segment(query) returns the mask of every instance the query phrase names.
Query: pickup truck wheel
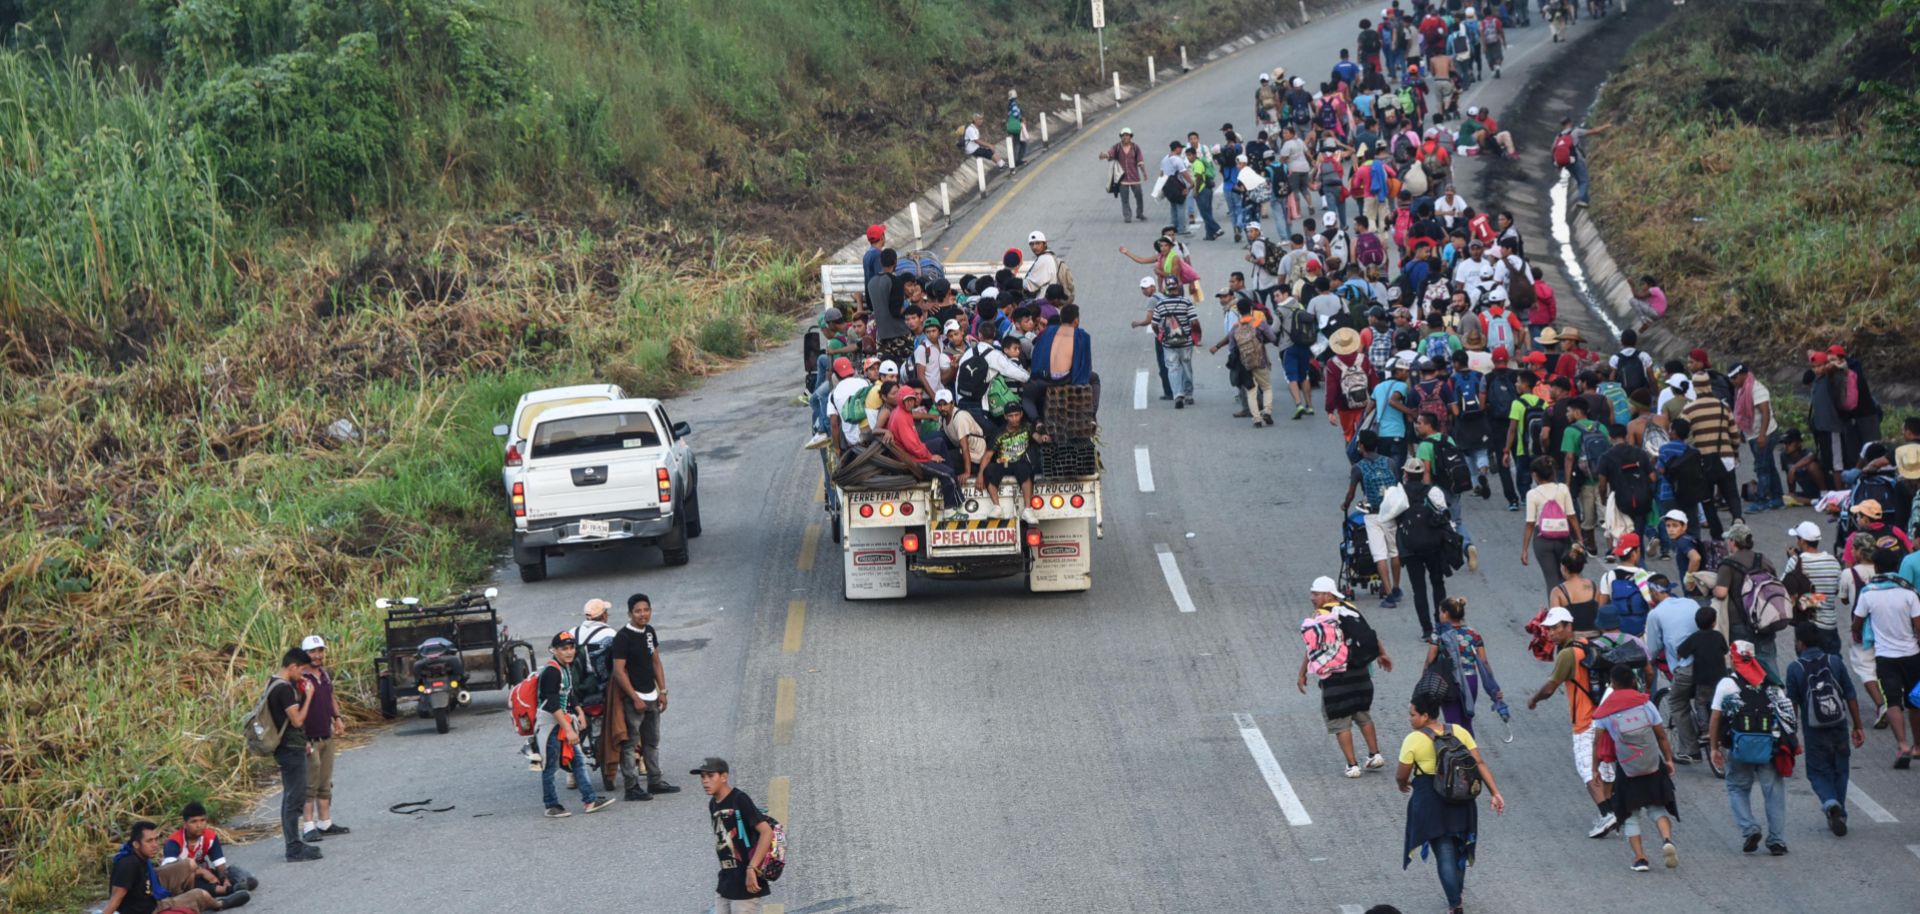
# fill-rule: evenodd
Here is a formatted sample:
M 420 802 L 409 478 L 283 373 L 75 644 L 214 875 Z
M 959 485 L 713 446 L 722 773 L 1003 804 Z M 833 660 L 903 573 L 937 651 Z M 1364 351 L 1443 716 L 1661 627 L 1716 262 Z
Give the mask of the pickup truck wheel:
M 691 538 L 697 538 L 702 534 L 702 527 L 697 488 L 688 499 L 686 509 L 685 525 L 686 537 Z
M 684 515 L 676 521 L 672 531 L 660 540 L 660 545 L 664 562 L 667 566 L 682 566 L 688 564 L 690 558 L 686 517 Z
M 541 555 L 533 563 L 522 563 L 518 565 L 521 580 L 526 583 L 534 583 L 544 580 L 547 575 L 547 565 L 545 556 Z
M 378 692 L 379 708 L 384 718 L 391 719 L 398 716 L 397 695 L 392 681 L 389 677 L 383 676 L 378 679 Z

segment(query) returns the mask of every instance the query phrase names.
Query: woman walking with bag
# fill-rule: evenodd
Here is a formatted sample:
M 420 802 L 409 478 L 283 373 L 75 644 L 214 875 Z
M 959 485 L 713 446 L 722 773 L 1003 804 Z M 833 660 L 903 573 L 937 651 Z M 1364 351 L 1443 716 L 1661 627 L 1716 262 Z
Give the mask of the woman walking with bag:
M 1504 697 L 1490 666 L 1482 637 L 1463 623 L 1467 604 L 1466 598 L 1450 597 L 1441 604 L 1433 642 L 1428 648 L 1421 684 L 1415 691 L 1423 691 L 1422 686 L 1436 687 L 1435 693 L 1444 696 L 1439 703 L 1441 715 L 1445 722 L 1472 733 L 1477 700 L 1483 682 L 1492 700 L 1497 703 Z
M 1477 776 L 1491 798 L 1491 808 L 1499 815 L 1507 806 L 1470 732 L 1446 725 L 1439 717 L 1440 709 L 1430 696 L 1416 695 L 1409 706 L 1409 721 L 1414 731 L 1403 740 L 1395 780 L 1400 791 L 1409 795 L 1403 852 L 1403 869 L 1410 865 L 1417 853 L 1423 859 L 1432 854 L 1450 914 L 1462 911 L 1462 896 L 1466 869 L 1473 861 L 1477 840 L 1477 806 L 1475 800 L 1451 801 L 1443 796 L 1440 781 L 1443 750 L 1452 753 L 1455 740 L 1470 754 Z
M 1532 463 L 1533 483 L 1525 497 L 1525 517 L 1521 555 L 1522 566 L 1528 564 L 1530 556 L 1538 561 L 1546 588 L 1551 590 L 1561 581 L 1560 562 L 1574 544 L 1581 541 L 1581 531 L 1570 491 L 1565 484 L 1555 481 L 1555 468 L 1553 458 L 1539 455 Z

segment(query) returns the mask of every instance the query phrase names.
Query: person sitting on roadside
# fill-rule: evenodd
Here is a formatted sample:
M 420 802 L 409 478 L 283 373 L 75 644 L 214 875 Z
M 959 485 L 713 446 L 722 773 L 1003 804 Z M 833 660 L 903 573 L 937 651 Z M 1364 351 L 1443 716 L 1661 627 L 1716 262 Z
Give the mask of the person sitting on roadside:
M 250 894 L 244 890 L 235 891 L 219 900 L 204 889 L 195 889 L 175 894 L 163 884 L 154 861 L 160 852 L 161 836 L 156 823 L 142 820 L 131 824 L 128 841 L 114 854 L 110 870 L 110 896 L 100 914 L 154 914 L 163 900 L 168 911 L 183 910 L 195 913 L 238 908 L 250 902 Z
M 256 889 L 259 881 L 245 870 L 229 863 L 219 836 L 209 825 L 207 811 L 200 802 L 186 803 L 182 811 L 182 826 L 163 842 L 161 860 L 157 872 L 162 884 L 173 894 L 181 894 L 199 888 L 218 898 Z
M 1519 159 L 1510 131 L 1500 130 L 1497 122 L 1487 109 L 1477 106 L 1469 106 L 1467 120 L 1461 131 L 1462 139 L 1471 138 L 1471 144 L 1461 143 L 1462 147 L 1471 148 L 1474 155 L 1497 156 L 1504 154 L 1508 159 Z

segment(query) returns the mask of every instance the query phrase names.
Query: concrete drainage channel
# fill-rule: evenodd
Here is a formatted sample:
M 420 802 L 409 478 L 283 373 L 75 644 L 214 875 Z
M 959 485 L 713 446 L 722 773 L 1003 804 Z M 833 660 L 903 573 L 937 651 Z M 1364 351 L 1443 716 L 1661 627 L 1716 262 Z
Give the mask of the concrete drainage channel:
M 1185 70 L 1160 74 L 1150 58 L 1138 66 L 1150 76 L 1146 89 L 1125 85 L 1114 69 L 1114 83 L 1076 96 L 1063 96 L 1060 101 L 1069 104 L 1065 109 L 1045 111 L 1029 123 L 1029 130 L 1042 123 L 1044 136 L 1030 159 L 1012 170 L 995 168 L 974 157 L 963 162 L 939 182 L 883 220 L 889 239 L 911 240 L 910 244 L 889 242 L 895 249 L 929 250 L 942 240 L 958 218 L 963 218 L 988 197 L 1009 184 L 1021 169 L 1041 160 L 1067 137 L 1103 122 L 1105 116 L 1125 103 L 1188 75 L 1204 71 L 1208 64 L 1251 48 L 1268 39 L 1287 33 L 1316 18 L 1342 14 L 1368 3 L 1346 0 L 1315 4 L 1319 12 L 1310 12 L 1306 0 L 1296 0 L 1299 10 L 1298 18 L 1248 33 L 1215 48 L 1197 61 L 1189 61 Z M 827 255 L 828 263 L 843 263 L 858 260 L 868 246 L 863 234 Z

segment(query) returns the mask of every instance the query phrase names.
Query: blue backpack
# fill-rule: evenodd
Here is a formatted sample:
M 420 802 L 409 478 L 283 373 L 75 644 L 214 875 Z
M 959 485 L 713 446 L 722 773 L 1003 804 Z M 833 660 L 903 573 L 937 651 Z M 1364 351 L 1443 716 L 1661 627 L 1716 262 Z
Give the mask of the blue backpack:
M 1484 377 L 1480 372 L 1469 370 L 1455 372 L 1454 377 L 1457 399 L 1462 417 L 1477 416 L 1483 413 L 1485 408 L 1483 383 Z
M 1616 568 L 1610 586 L 1610 602 L 1619 616 L 1621 632 L 1639 637 L 1644 635 L 1650 609 L 1631 572 Z

